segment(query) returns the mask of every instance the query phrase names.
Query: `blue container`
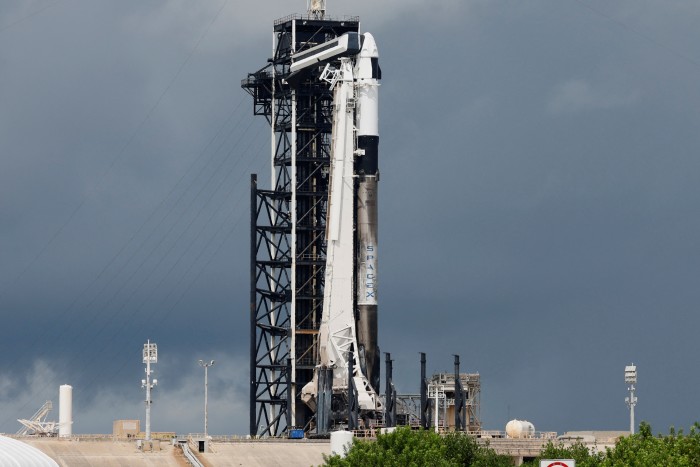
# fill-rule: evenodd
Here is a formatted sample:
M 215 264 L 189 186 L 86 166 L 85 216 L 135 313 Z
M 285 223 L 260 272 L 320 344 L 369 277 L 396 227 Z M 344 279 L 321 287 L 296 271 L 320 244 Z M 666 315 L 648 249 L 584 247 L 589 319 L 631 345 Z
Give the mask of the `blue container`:
M 292 439 L 304 439 L 304 430 L 302 429 L 292 429 L 289 434 L 289 438 Z

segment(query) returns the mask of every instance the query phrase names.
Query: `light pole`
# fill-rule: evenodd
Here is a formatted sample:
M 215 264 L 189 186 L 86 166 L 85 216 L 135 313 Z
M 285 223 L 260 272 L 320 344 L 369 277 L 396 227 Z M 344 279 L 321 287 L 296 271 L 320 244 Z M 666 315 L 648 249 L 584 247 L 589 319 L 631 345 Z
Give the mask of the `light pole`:
M 625 398 L 625 402 L 626 402 L 630 410 L 630 434 L 635 434 L 634 409 L 637 402 L 637 397 L 635 397 L 635 386 L 634 386 L 637 382 L 637 373 L 636 366 L 633 364 L 625 367 L 625 383 L 629 384 L 628 391 L 630 392 L 630 396 Z
M 214 365 L 215 361 L 213 360 L 206 362 L 202 360 L 198 360 L 198 364 L 204 368 L 205 381 L 204 404 L 204 431 L 205 439 L 208 435 L 208 368 Z

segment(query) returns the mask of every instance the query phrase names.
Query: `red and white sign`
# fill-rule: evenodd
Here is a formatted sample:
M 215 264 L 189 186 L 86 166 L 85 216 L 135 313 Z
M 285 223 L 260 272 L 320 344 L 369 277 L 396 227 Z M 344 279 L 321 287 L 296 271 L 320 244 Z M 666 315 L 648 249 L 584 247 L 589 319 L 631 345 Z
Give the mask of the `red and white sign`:
M 540 467 L 575 467 L 575 460 L 571 459 L 553 459 L 555 460 L 549 459 L 551 460 L 540 460 Z

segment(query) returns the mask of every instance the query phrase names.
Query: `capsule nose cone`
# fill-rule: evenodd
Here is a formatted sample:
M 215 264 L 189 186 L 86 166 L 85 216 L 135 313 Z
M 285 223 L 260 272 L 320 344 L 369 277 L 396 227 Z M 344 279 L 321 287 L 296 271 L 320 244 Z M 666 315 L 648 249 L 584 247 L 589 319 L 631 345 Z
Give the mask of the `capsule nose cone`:
M 356 60 L 355 71 L 355 78 L 360 81 L 374 79 L 381 79 L 381 72 L 378 63 L 378 51 L 376 43 L 373 36 L 369 33 L 364 33 L 362 36 L 362 46 Z
M 363 36 L 362 48 L 359 55 L 362 58 L 378 58 L 378 51 L 376 43 L 371 33 L 364 33 Z

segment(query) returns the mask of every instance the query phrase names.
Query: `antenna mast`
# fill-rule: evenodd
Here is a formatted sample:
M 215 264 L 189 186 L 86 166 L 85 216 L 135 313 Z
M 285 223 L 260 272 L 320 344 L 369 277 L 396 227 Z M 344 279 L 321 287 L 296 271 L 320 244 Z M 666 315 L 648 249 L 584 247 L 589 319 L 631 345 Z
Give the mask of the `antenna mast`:
M 152 372 L 151 365 L 153 363 L 157 363 L 157 346 L 155 343 L 151 343 L 149 338 L 143 349 L 143 361 L 146 365 L 145 371 L 146 375 L 146 379 L 142 379 L 142 388 L 146 388 L 146 428 L 145 441 L 151 441 L 151 407 L 152 403 L 151 394 L 153 387 L 157 385 L 157 379 L 151 379 Z
M 633 434 L 635 433 L 635 428 L 634 409 L 636 405 L 637 401 L 637 397 L 635 395 L 635 385 L 637 382 L 637 372 L 636 367 L 633 363 L 625 367 L 625 382 L 629 385 L 628 389 L 630 396 L 625 398 L 625 401 L 630 410 L 630 433 Z
M 307 0 L 308 15 L 316 19 L 322 19 L 325 17 L 326 7 L 326 0 Z

